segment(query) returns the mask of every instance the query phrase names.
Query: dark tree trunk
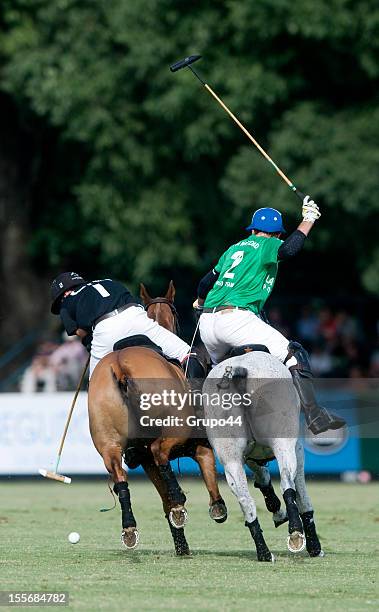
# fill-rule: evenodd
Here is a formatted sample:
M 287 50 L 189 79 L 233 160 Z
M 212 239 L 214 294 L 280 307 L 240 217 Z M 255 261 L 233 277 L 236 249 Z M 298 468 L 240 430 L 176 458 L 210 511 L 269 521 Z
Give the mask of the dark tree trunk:
M 46 321 L 48 310 L 48 283 L 32 267 L 28 253 L 28 244 L 31 224 L 29 215 L 32 183 L 31 173 L 32 151 L 26 134 L 21 131 L 16 109 L 7 97 L 3 95 L 0 98 L 0 264 L 0 348 L 1 353 L 30 332 L 42 326 Z

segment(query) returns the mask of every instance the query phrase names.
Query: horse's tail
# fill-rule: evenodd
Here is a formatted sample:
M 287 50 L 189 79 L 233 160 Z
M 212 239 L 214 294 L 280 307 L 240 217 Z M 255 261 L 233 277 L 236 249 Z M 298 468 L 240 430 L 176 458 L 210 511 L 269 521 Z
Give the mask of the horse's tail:
M 111 365 L 111 367 L 113 380 L 119 392 L 124 406 L 128 413 L 128 438 L 130 439 L 136 436 L 139 429 L 138 425 L 139 423 L 140 402 L 141 392 L 135 380 L 124 373 L 119 377 Z

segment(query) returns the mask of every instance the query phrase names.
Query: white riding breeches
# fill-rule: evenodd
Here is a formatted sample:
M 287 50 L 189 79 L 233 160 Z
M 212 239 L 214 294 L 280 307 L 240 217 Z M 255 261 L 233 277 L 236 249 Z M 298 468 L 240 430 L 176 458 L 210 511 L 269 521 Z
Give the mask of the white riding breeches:
M 213 364 L 218 364 L 231 348 L 247 344 L 261 344 L 266 346 L 272 355 L 284 362 L 288 354 L 288 340 L 278 331 L 263 321 L 251 311 L 236 308 L 223 310 L 213 313 L 202 313 L 200 320 L 200 334 L 209 354 Z M 296 358 L 291 357 L 286 364 L 288 368 L 297 363 Z
M 190 351 L 189 345 L 173 333 L 165 329 L 156 322 L 148 317 L 143 307 L 137 306 L 132 306 L 113 316 L 105 319 L 97 324 L 93 332 L 93 338 L 91 348 L 90 371 L 90 378 L 97 363 L 106 355 L 113 351 L 113 347 L 116 342 L 124 338 L 139 334 L 145 335 L 156 344 L 162 348 L 164 354 L 171 358 L 175 358 L 182 361 Z

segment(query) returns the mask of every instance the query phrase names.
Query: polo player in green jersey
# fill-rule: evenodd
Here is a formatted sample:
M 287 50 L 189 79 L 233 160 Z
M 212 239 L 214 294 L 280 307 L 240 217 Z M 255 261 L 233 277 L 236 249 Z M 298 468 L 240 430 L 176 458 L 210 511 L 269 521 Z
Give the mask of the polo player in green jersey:
M 272 327 L 261 318 L 260 314 L 274 286 L 278 269 L 278 262 L 291 258 L 302 250 L 306 237 L 321 214 L 316 203 L 307 196 L 303 200 L 302 212 L 303 220 L 295 231 L 284 241 L 279 238 L 284 230 L 281 213 L 273 208 L 261 208 L 254 213 L 251 224 L 245 229 L 251 231 L 251 235 L 235 244 L 223 253 L 214 269 L 209 272 L 199 283 L 198 294 L 194 307 L 201 310 L 200 327 L 200 335 L 208 351 L 213 364 L 219 363 L 231 348 L 251 344 L 265 345 L 272 355 L 276 356 L 289 368 L 305 414 L 307 425 L 315 435 L 330 429 L 337 429 L 345 425 L 345 421 L 338 416 L 329 414 L 326 409 L 318 405 L 311 380 L 312 376 L 308 355 L 304 348 L 298 342 L 290 342 L 278 331 Z

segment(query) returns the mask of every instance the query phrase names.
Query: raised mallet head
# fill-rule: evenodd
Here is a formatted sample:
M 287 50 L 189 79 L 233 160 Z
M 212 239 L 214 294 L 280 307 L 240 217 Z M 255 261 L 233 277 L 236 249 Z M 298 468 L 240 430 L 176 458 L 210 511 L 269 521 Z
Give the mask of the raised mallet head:
M 175 72 L 181 69 L 189 66 L 193 63 L 200 59 L 203 56 L 199 55 L 192 55 L 178 61 L 172 65 L 170 67 L 171 72 Z

